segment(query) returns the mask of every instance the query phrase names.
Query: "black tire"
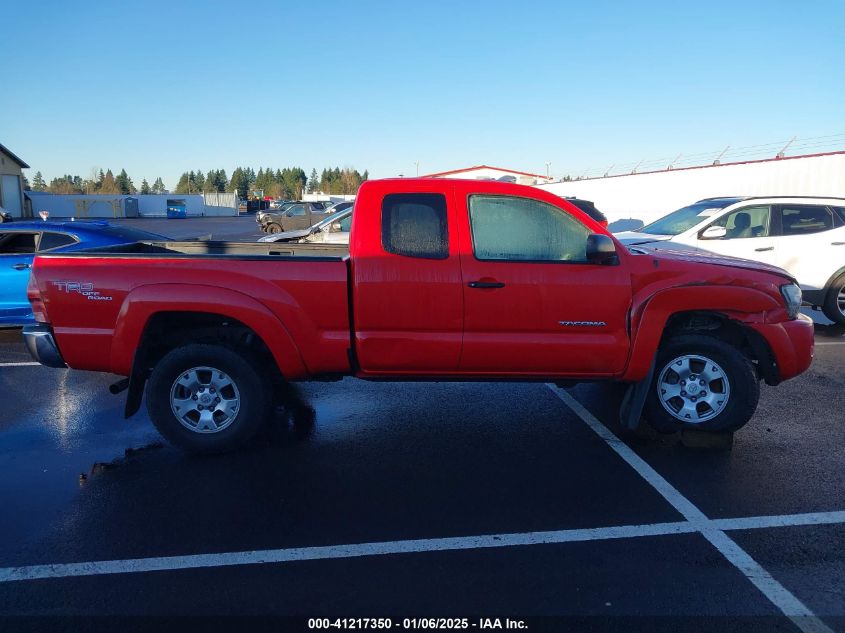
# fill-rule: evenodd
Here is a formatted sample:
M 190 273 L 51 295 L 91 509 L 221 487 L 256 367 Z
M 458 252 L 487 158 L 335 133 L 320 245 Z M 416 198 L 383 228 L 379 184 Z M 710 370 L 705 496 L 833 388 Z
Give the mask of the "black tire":
M 190 344 L 175 349 L 164 356 L 155 367 L 147 384 L 146 395 L 148 413 L 157 430 L 172 444 L 188 452 L 205 454 L 222 453 L 241 447 L 256 434 L 268 418 L 270 400 L 268 390 L 252 359 L 224 346 L 209 344 Z M 180 421 L 171 405 L 171 394 L 182 387 L 175 386 L 178 378 L 195 368 L 212 368 L 230 380 L 236 390 L 231 392 L 233 402 L 238 401 L 236 412 L 225 419 L 220 430 L 191 430 L 184 424 L 190 424 L 191 420 Z M 196 373 L 199 377 L 206 372 L 202 370 Z M 215 409 L 214 416 L 219 415 Z
M 275 234 L 283 232 L 281 224 L 276 223 L 268 223 L 265 229 L 266 233 Z
M 700 334 L 677 335 L 665 342 L 658 352 L 654 375 L 646 401 L 644 413 L 650 425 L 660 433 L 672 433 L 687 428 L 713 432 L 732 432 L 744 426 L 755 412 L 759 399 L 760 388 L 758 376 L 750 359 L 736 347 L 714 337 Z M 666 378 L 677 377 L 669 365 L 686 356 L 696 357 L 689 366 L 694 369 L 703 365 L 698 358 L 703 358 L 712 361 L 722 373 L 728 384 L 728 390 L 720 380 L 700 387 L 697 380 L 693 388 L 709 390 L 703 399 L 694 404 L 695 400 L 688 393 L 684 399 L 670 402 L 664 408 L 661 395 L 664 389 L 660 382 L 662 374 L 667 371 Z M 679 402 L 683 402 L 697 409 L 702 421 L 682 420 L 669 412 Z M 718 392 L 727 393 L 727 401 L 711 398 L 721 410 L 711 408 L 707 401 Z M 682 415 L 682 411 L 676 411 L 676 415 Z
M 845 325 L 845 305 L 840 308 L 839 303 L 840 299 L 845 300 L 845 274 L 842 274 L 833 281 L 827 292 L 822 310 L 826 317 L 835 323 L 841 325 Z

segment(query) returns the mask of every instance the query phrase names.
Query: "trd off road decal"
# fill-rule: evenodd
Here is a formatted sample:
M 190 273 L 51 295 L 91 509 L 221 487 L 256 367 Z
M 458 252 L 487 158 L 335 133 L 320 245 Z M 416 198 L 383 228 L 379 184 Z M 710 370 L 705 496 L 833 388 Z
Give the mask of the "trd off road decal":
M 114 297 L 103 295 L 94 289 L 94 283 L 69 281 L 53 281 L 53 285 L 61 291 L 68 293 L 76 293 L 86 297 L 88 300 L 99 301 L 112 301 Z

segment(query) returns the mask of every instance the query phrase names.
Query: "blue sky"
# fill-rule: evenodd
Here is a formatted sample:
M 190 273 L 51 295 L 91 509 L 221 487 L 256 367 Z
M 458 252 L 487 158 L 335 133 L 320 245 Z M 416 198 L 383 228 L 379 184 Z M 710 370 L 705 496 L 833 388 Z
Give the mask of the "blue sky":
M 418 160 L 421 174 L 482 163 L 544 173 L 547 160 L 554 175 L 685 153 L 845 132 L 844 2 L 577 2 L 346 2 L 171 2 L 15 2 L 4 6 L 3 19 L 11 36 L 0 39 L 0 142 L 14 151 L 48 179 L 67 172 L 87 177 L 93 168 L 126 169 L 136 182 L 161 176 L 171 188 L 182 170 L 245 166 L 353 167 L 377 177 L 413 174 Z

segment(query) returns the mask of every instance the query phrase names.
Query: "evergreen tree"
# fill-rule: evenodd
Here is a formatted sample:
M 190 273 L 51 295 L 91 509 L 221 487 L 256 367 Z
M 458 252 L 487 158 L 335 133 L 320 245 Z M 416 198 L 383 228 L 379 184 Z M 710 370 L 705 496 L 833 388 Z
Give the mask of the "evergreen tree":
M 308 193 L 314 193 L 319 190 L 319 183 L 316 168 L 313 168 L 310 177 L 308 181 Z
M 167 193 L 167 191 L 161 178 L 162 177 L 157 177 L 153 184 L 152 188 L 152 192 L 158 194 L 162 194 Z
M 128 175 L 124 168 L 121 171 L 115 179 L 115 182 L 121 194 L 127 195 L 137 192 L 131 179 Z
M 140 194 L 143 195 L 147 195 L 151 193 L 152 191 L 150 186 L 147 180 L 144 178 L 142 181 L 140 189 Z
M 22 175 L 22 181 L 23 189 L 26 191 L 30 191 L 31 187 L 28 178 L 24 175 Z
M 33 179 L 32 184 L 32 191 L 42 192 L 47 190 L 47 186 L 40 171 L 37 171 Z
M 105 172 L 101 186 L 99 188 L 98 193 L 112 195 L 122 193 L 111 170 L 110 169 Z

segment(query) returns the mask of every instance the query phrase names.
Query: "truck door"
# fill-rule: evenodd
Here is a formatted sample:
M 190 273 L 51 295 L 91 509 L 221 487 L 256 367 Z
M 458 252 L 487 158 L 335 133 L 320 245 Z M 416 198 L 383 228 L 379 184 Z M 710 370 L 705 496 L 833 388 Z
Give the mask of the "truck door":
M 470 194 L 457 203 L 465 210 L 460 216 L 469 238 L 461 241 L 465 327 L 460 369 L 464 372 L 548 375 L 604 375 L 623 371 L 628 353 L 627 316 L 631 301 L 630 280 L 623 265 L 587 264 L 585 254 L 586 238 L 591 231 L 563 208 L 537 199 L 506 195 Z
M 433 180 L 431 193 L 390 193 L 367 198 L 366 208 L 359 208 L 360 202 L 356 204 L 356 215 L 361 215 L 352 234 L 356 241 L 352 267 L 353 323 L 357 358 L 363 374 L 442 374 L 456 371 L 460 354 L 463 316 L 460 264 L 454 227 L 454 207 L 442 192 L 442 183 Z M 355 238 L 355 231 L 361 231 L 365 238 Z

